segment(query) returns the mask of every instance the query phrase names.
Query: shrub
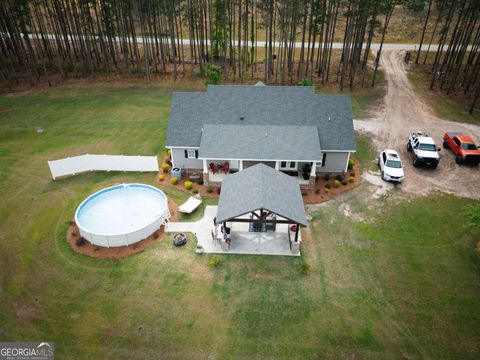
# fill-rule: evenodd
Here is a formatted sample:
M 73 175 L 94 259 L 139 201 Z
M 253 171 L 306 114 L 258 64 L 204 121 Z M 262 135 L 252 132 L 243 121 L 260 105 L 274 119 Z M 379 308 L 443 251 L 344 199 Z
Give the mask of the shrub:
M 345 179 L 340 183 L 343 183 L 341 184 L 345 186 L 348 185 L 348 181 L 349 180 Z
M 354 166 L 356 163 L 357 162 L 353 159 L 349 159 L 348 164 L 348 169 L 351 170 Z
M 171 149 L 167 149 L 167 152 L 166 153 L 168 158 L 171 159 Z
M 330 188 L 325 187 L 324 191 L 327 195 L 329 193 L 330 189 Z
M 349 177 L 355 177 L 356 175 L 356 173 L 355 172 L 351 172 L 349 175 L 351 176 Z
M 305 191 L 302 191 L 301 195 L 302 193 L 302 196 L 306 196 L 309 194 Z
M 334 188 L 338 188 L 341 184 L 341 182 L 337 179 L 336 178 L 333 182 L 333 186 Z
M 222 71 L 220 67 L 218 66 L 207 64 L 202 69 L 203 74 L 206 78 L 205 84 L 219 84 L 221 81 L 221 75 Z
M 221 191 L 221 187 L 218 187 L 217 190 L 217 192 L 220 196 Z
M 161 169 L 162 169 L 164 173 L 168 173 L 168 172 L 170 168 L 170 166 L 166 163 L 165 162 L 161 164 Z
M 344 175 L 340 174 L 339 174 L 335 176 L 335 179 L 339 181 L 340 182 L 342 182 L 344 179 Z
M 325 188 L 329 189 L 333 186 L 329 183 L 327 183 L 325 186 Z
M 217 268 L 221 266 L 223 262 L 223 260 L 218 256 L 214 256 L 208 261 L 208 265 L 213 268 Z
M 158 179 L 159 181 L 163 181 L 165 179 L 165 175 L 164 174 L 160 174 L 159 176 L 158 174 Z
M 178 182 L 178 178 L 174 177 L 173 176 L 170 180 L 170 182 L 174 185 L 176 185 Z
M 151 235 L 153 238 L 154 239 L 158 239 L 159 238 L 159 234 L 158 231 L 156 231 Z
M 353 176 L 350 176 L 348 180 L 349 183 L 353 183 L 355 179 Z
M 210 186 L 207 187 L 207 192 L 210 193 L 214 192 L 213 191 L 213 188 Z
M 297 85 L 302 86 L 312 86 L 313 84 L 313 83 L 310 79 L 306 78 L 305 78 L 297 83 L 299 84 Z
M 330 179 L 330 174 L 325 174 L 324 176 L 324 180 L 327 181 L 331 180 Z
M 198 194 L 199 191 L 196 189 L 194 189 L 193 192 L 194 194 Z
M 304 259 L 300 264 L 300 271 L 304 274 L 306 275 L 310 273 L 312 269 L 310 264 L 306 261 Z
M 81 247 L 85 245 L 86 243 L 86 239 L 83 237 L 79 237 L 75 242 L 76 246 Z
M 204 183 L 203 178 L 199 178 L 197 181 L 198 186 L 199 185 L 203 185 Z
M 321 189 L 316 189 L 315 191 L 315 195 L 316 193 L 317 195 L 321 193 Z
M 187 190 L 191 190 L 193 187 L 193 183 L 190 181 L 185 181 L 184 184 L 185 189 Z

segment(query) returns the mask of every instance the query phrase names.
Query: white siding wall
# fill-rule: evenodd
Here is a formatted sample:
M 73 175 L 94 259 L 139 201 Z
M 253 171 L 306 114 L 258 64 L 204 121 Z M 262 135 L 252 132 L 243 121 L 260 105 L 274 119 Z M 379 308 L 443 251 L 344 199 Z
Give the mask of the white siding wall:
M 185 150 L 187 149 L 181 148 L 173 148 L 172 151 L 172 162 L 174 167 L 179 167 L 183 169 L 203 169 L 203 161 L 199 159 L 193 159 L 185 158 Z
M 326 154 L 325 163 L 322 167 L 319 163 L 316 168 L 317 172 L 344 172 L 348 164 L 349 154 L 348 152 L 328 152 Z

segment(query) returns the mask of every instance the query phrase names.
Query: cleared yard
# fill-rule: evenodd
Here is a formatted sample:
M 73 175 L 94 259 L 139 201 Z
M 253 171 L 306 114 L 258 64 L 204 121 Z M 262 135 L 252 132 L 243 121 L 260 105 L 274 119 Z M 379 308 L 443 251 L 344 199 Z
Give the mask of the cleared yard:
M 304 258 L 247 256 L 224 256 L 218 269 L 208 265 L 213 257 L 195 255 L 193 238 L 185 248 L 176 249 L 165 239 L 138 255 L 119 261 L 94 260 L 74 253 L 66 242 L 65 231 L 76 207 L 86 195 L 108 185 L 124 181 L 136 181 L 154 185 L 154 174 L 92 173 L 51 182 L 46 160 L 86 152 L 137 154 L 163 153 L 170 90 L 160 86 L 142 87 L 85 86 L 77 88 L 59 88 L 43 92 L 0 97 L 0 336 L 2 340 L 54 340 L 58 358 L 256 358 L 445 358 L 472 359 L 480 357 L 480 289 L 479 260 L 474 248 L 480 232 L 464 225 L 462 208 L 472 201 L 450 196 L 436 195 L 400 202 L 393 196 L 381 197 L 373 207 L 361 199 L 368 184 L 360 186 L 348 204 L 355 217 L 339 212 L 340 198 L 320 208 L 305 236 Z M 179 204 L 187 199 L 187 193 L 164 186 L 164 191 Z M 370 162 L 373 154 L 365 137 L 361 141 L 359 158 Z M 304 276 L 300 265 L 306 261 L 312 266 L 311 272 Z M 44 128 L 44 133 L 36 133 L 36 127 Z

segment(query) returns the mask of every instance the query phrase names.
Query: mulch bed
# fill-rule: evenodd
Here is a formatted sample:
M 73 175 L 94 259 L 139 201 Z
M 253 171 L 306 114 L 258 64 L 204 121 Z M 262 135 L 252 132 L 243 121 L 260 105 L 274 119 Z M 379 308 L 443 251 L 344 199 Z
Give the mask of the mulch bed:
M 165 232 L 163 226 L 154 233 L 157 235 L 152 235 L 134 244 L 128 246 L 107 248 L 92 244 L 86 240 L 82 246 L 78 246 L 76 242 L 79 237 L 79 230 L 76 224 L 72 221 L 67 231 L 67 241 L 75 252 L 84 255 L 99 259 L 121 259 L 141 252 L 150 246 L 165 238 Z M 178 208 L 172 199 L 168 198 L 168 203 L 171 214 L 170 221 L 176 221 L 178 218 Z
M 318 176 L 313 190 L 303 189 L 302 190 L 303 199 L 305 204 L 318 204 L 336 198 L 337 196 L 354 188 L 361 184 L 361 168 L 360 164 L 357 160 L 352 169 L 345 174 L 345 178 L 348 179 L 354 173 L 354 181 L 345 185 L 341 184 L 337 189 L 332 186 L 335 176 L 330 176 L 330 180 L 325 180 L 325 178 L 320 175 Z M 219 187 L 212 187 L 213 191 L 210 193 L 207 191 L 208 187 L 202 184 L 193 183 L 193 189 L 189 191 L 185 189 L 184 184 L 185 181 L 189 180 L 188 175 L 184 177 L 175 185 L 170 182 L 171 174 L 160 171 L 157 176 L 157 182 L 163 186 L 166 186 L 176 188 L 180 190 L 187 191 L 194 195 L 193 190 L 197 190 L 202 197 L 219 198 Z M 324 190 L 328 183 L 331 187 L 328 192 Z M 164 180 L 159 180 L 160 175 L 164 176 Z M 201 172 L 198 173 L 202 176 Z

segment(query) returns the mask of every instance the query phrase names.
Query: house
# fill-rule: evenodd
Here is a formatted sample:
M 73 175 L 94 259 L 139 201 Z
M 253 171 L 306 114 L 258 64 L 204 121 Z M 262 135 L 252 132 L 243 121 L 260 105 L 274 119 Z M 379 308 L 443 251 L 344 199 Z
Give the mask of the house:
M 317 175 L 324 173 L 342 173 L 347 171 L 350 155 L 357 150 L 353 126 L 350 95 L 315 94 L 314 87 L 286 86 L 209 85 L 206 92 L 174 92 L 172 101 L 167 134 L 166 147 L 171 150 L 173 166 L 191 173 L 202 172 L 205 184 L 216 185 L 221 183 L 225 174 L 240 171 L 256 164 L 261 163 L 292 176 L 297 177 L 301 186 L 312 186 Z

